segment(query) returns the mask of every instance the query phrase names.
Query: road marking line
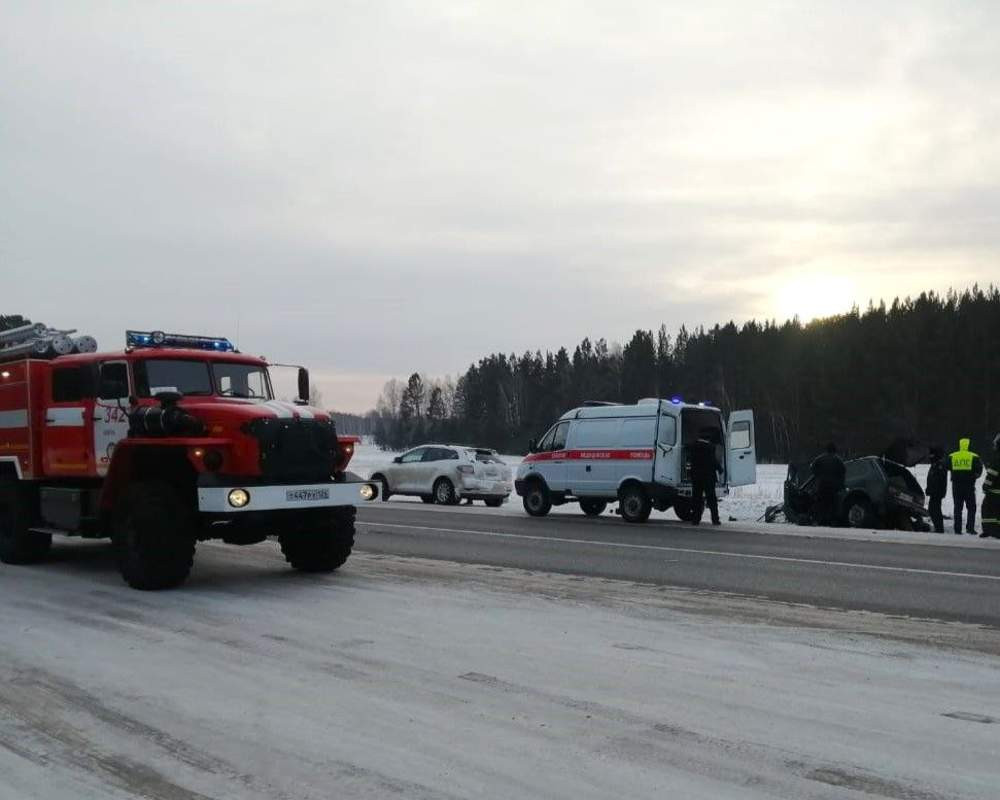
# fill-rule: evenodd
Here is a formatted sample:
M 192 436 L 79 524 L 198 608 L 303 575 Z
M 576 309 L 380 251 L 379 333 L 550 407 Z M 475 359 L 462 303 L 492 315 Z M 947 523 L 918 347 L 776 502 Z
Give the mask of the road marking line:
M 360 525 L 474 535 L 480 536 L 578 544 L 606 547 L 684 553 L 750 559 L 844 567 L 882 571 L 932 575 L 1000 581 L 1000 575 L 993 575 L 865 564 L 801 558 L 726 552 L 700 549 L 612 542 L 506 533 L 495 531 L 480 531 L 464 529 L 451 529 L 435 527 L 364 521 L 358 520 L 355 524 Z

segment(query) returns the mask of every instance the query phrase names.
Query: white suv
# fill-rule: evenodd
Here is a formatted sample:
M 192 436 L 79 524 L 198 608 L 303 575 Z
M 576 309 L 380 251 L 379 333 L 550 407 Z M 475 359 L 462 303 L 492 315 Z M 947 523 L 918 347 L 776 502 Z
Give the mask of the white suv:
M 424 445 L 412 449 L 393 459 L 392 463 L 374 471 L 371 476 L 371 481 L 380 483 L 382 499 L 387 500 L 392 494 L 418 496 L 426 503 L 456 504 L 462 500 L 483 500 L 489 507 L 500 507 L 512 492 L 512 472 L 494 450 L 452 445 Z

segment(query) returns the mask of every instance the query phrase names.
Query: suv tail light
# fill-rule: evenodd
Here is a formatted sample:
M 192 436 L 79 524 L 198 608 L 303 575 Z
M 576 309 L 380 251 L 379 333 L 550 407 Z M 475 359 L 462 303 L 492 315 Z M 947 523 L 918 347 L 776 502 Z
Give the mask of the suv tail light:
M 470 464 L 463 464 L 458 466 L 458 473 L 463 474 L 469 475 L 474 474 L 475 470 L 474 466 Z

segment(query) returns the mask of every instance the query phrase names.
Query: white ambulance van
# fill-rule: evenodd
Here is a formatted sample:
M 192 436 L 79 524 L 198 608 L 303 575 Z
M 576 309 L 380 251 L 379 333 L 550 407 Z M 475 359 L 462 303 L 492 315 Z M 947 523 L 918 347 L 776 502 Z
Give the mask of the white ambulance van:
M 722 495 L 728 494 L 729 488 L 756 483 L 756 461 L 753 411 L 733 411 L 726 421 L 719 409 L 703 403 L 689 405 L 678 398 L 667 400 L 650 398 L 631 405 L 590 402 L 566 413 L 536 442 L 516 472 L 515 489 L 529 515 L 545 516 L 553 506 L 576 501 L 587 516 L 599 516 L 610 502 L 619 502 L 618 511 L 628 522 L 644 522 L 654 508 L 663 511 L 672 507 L 681 520 L 691 520 L 693 513 L 689 449 L 704 431 L 716 445 L 718 458 L 724 472 L 718 488 Z

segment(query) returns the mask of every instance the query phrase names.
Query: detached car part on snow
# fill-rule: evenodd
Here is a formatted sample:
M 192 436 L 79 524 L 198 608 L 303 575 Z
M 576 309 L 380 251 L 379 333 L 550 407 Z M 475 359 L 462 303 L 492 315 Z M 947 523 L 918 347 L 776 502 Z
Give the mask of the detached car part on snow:
M 913 530 L 929 530 L 924 492 L 915 477 L 905 466 L 881 457 L 867 456 L 846 462 L 845 489 L 837 496 L 836 515 L 839 522 L 850 527 Z M 782 513 L 789 522 L 808 525 L 813 523 L 813 513 L 816 503 L 815 479 L 808 464 L 790 464 L 784 487 L 784 505 L 769 508 L 765 518 L 771 523 Z

